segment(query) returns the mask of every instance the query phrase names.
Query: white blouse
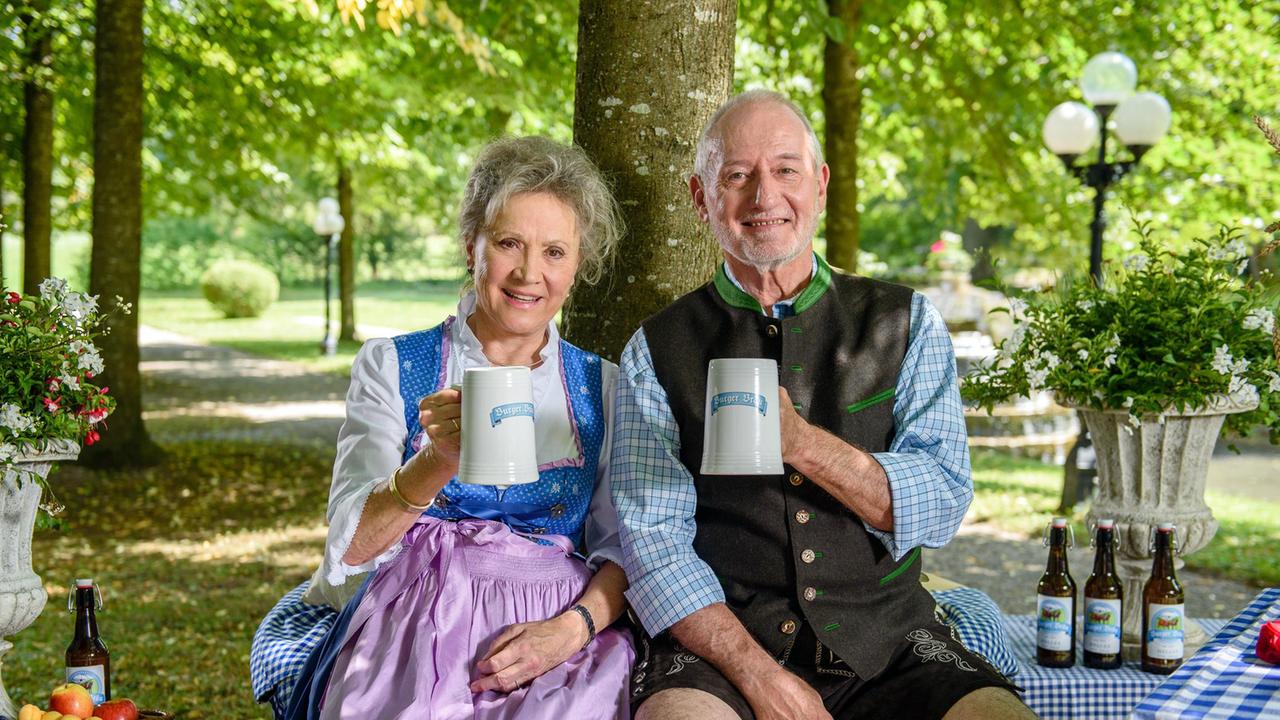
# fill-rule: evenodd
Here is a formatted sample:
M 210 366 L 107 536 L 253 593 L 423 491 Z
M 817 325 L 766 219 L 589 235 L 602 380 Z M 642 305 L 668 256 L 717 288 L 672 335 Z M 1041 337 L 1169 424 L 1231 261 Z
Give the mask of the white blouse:
M 405 447 L 405 409 L 399 386 L 399 360 L 393 339 L 381 338 L 366 342 L 355 358 L 346 399 L 346 419 L 339 432 L 327 514 L 329 527 L 323 563 L 314 576 L 305 600 L 314 604 L 326 603 L 339 608 L 353 594 L 366 574 L 394 557 L 401 548 L 398 542 L 374 560 L 357 566 L 341 561 L 350 545 L 370 493 L 383 484 L 401 463 Z M 542 364 L 531 370 L 535 411 L 536 456 L 540 467 L 562 459 L 580 460 L 561 377 L 560 338 L 554 322 L 548 324 L 548 339 L 541 352 Z M 610 498 L 607 473 L 617 365 L 602 359 L 602 395 L 607 425 L 599 457 L 596 488 L 584 524 L 584 543 L 590 552 L 588 563 L 595 568 L 603 559 L 622 564 L 617 515 Z M 492 366 L 466 320 L 475 310 L 476 299 L 473 291 L 459 301 L 455 322 L 451 324 L 446 384 L 461 384 L 465 368 Z

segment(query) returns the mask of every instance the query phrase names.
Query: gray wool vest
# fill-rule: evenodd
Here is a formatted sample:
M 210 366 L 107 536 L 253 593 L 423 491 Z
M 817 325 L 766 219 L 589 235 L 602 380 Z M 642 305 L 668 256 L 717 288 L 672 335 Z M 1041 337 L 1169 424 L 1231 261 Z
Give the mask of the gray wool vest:
M 772 358 L 778 362 L 780 378 L 802 418 L 869 452 L 887 451 L 894 436 L 893 395 L 909 337 L 912 289 L 836 272 L 820 261 L 818 273 L 795 301 L 796 316 L 776 320 L 763 314 L 755 300 L 731 283 L 721 268 L 713 282 L 685 296 L 643 323 L 656 375 L 667 394 L 680 431 L 680 459 L 694 477 L 697 495 L 695 551 L 717 573 L 730 609 L 769 653 L 786 663 L 800 622 L 808 623 L 820 642 L 864 680 L 880 674 L 909 631 L 933 620 L 934 600 L 920 585 L 919 547 L 895 562 L 878 538 L 867 532 L 860 518 L 812 481 L 788 466 L 782 476 L 700 476 L 707 369 L 710 359 L 739 357 Z

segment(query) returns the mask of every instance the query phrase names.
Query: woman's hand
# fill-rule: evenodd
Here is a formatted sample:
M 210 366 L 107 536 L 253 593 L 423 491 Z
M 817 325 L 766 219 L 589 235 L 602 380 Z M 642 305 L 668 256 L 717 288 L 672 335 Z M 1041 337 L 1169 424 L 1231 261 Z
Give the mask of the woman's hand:
M 442 462 L 450 466 L 452 470 L 451 474 L 456 474 L 460 454 L 461 416 L 461 390 L 454 388 L 446 388 L 419 400 L 419 422 L 430 440 L 434 455 Z
M 490 690 L 507 693 L 515 690 L 560 664 L 578 652 L 586 643 L 588 632 L 584 619 L 576 612 L 571 611 L 545 621 L 512 625 L 502 632 L 493 642 L 476 667 L 481 676 L 469 686 L 474 693 Z

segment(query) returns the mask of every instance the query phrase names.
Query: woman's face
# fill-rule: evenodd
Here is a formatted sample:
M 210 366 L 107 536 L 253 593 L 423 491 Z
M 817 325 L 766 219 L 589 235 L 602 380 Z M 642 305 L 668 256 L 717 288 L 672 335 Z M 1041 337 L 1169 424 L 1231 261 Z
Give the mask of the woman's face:
M 493 336 L 541 336 L 549 322 L 561 308 L 572 286 L 580 257 L 580 243 L 575 214 L 567 204 L 549 193 L 521 193 L 510 198 L 490 227 L 482 231 L 467 248 L 468 264 L 474 268 L 477 302 L 477 332 Z

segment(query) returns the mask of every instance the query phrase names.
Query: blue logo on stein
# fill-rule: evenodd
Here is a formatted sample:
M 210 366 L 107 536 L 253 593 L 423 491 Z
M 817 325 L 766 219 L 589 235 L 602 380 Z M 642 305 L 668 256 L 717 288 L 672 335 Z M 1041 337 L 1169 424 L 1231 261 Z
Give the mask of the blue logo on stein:
M 720 408 L 731 406 L 743 406 L 757 408 L 762 417 L 767 413 L 767 399 L 762 395 L 745 392 L 725 392 L 713 395 L 711 406 L 711 414 L 715 415 Z
M 497 406 L 492 409 L 490 413 L 490 417 L 491 427 L 495 427 L 503 421 L 514 417 L 525 416 L 531 419 L 534 417 L 534 407 L 533 403 L 524 402 L 526 403 L 509 403 Z

